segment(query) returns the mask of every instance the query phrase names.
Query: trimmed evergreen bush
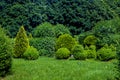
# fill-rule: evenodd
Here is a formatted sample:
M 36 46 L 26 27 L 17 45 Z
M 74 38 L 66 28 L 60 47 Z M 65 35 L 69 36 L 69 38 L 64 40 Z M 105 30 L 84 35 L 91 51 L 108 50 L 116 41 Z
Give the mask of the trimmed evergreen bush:
M 57 26 L 56 24 L 54 28 L 55 32 L 55 36 L 58 37 L 61 35 L 66 34 L 71 34 L 68 28 L 65 26 L 61 24 L 57 24 Z
M 85 60 L 87 56 L 86 51 L 85 51 L 83 46 L 81 45 L 75 45 L 72 50 L 72 53 L 75 59 L 80 60 Z
M 28 48 L 23 55 L 25 59 L 29 60 L 33 60 L 38 59 L 39 55 L 39 53 L 36 48 L 35 48 L 31 46 L 31 47 Z
M 3 77 L 10 72 L 11 72 L 12 60 L 12 51 L 11 44 L 9 39 L 5 34 L 2 28 L 0 26 L 0 77 Z
M 16 37 L 15 40 L 14 53 L 14 57 L 21 58 L 28 47 L 29 45 L 29 41 L 27 37 L 26 32 L 23 26 L 21 28 L 20 26 L 19 32 L 18 32 Z
M 45 37 L 47 38 L 36 38 L 30 39 L 30 45 L 34 47 L 38 50 L 40 55 L 45 56 L 53 56 L 53 55 L 55 52 L 55 46 L 56 42 L 55 44 L 55 38 L 49 37 Z
M 95 45 L 97 41 L 97 38 L 95 36 L 91 35 L 89 36 L 87 36 L 84 40 L 84 44 L 89 45 Z
M 77 43 L 74 38 L 70 35 L 69 34 L 65 34 L 60 36 L 59 37 L 56 42 L 56 50 L 60 49 L 58 48 L 64 48 L 62 47 L 69 49 L 71 52 L 71 50 L 76 43 Z
M 39 37 L 37 38 L 42 37 L 55 37 L 54 28 L 53 30 L 53 25 L 47 22 L 45 22 L 35 28 L 33 31 L 33 36 L 35 37 Z
M 68 59 L 70 56 L 70 51 L 66 48 L 60 48 L 56 51 L 55 56 L 57 59 Z
M 116 50 L 113 50 L 113 49 L 109 47 L 110 48 L 103 47 L 97 51 L 97 58 L 102 61 L 107 61 L 113 59 L 117 58 L 116 57 Z

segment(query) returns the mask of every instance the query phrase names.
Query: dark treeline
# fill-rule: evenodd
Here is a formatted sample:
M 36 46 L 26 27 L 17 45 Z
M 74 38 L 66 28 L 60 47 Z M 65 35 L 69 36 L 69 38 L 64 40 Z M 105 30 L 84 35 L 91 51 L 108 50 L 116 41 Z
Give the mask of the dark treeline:
M 68 26 L 72 34 L 78 34 L 85 31 L 91 30 L 94 26 L 96 22 L 104 20 L 109 20 L 119 16 L 120 14 L 120 0 L 81 0 L 23 0 L 1 0 L 0 3 L 0 25 L 6 29 L 8 30 L 8 34 L 12 37 L 14 37 L 15 36 L 17 32 L 19 27 L 22 25 L 24 26 L 28 33 L 32 31 L 35 27 L 44 22 L 49 22 L 53 24 L 55 24 L 59 23 Z

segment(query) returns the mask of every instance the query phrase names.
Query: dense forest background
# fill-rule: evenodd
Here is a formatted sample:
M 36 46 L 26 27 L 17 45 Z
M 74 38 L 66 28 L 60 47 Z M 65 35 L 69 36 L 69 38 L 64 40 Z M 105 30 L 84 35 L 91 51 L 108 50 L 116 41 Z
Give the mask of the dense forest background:
M 15 37 L 18 30 L 21 25 L 23 25 L 27 31 L 27 33 L 31 33 L 33 29 L 34 28 L 44 22 L 49 22 L 54 25 L 55 24 L 63 24 L 68 27 L 71 32 L 73 35 L 77 35 L 81 33 L 86 31 L 90 31 L 94 27 L 97 22 L 106 20 L 110 20 L 116 18 L 118 18 L 120 15 L 120 0 L 23 0 L 1 0 L 0 3 L 0 25 L 8 31 L 8 35 L 11 37 Z

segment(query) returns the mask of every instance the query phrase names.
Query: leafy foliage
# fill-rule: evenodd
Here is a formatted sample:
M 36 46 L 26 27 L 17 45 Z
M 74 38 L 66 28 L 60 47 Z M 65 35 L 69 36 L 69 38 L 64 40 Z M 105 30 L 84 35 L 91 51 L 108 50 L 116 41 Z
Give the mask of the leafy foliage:
M 64 48 L 62 47 L 69 49 L 71 52 L 71 50 L 76 43 L 75 39 L 70 35 L 68 34 L 64 34 L 60 36 L 59 37 L 56 42 L 56 50 L 60 49 L 58 48 Z
M 18 30 L 20 31 L 18 32 L 16 37 L 15 40 L 14 53 L 14 57 L 21 57 L 19 58 L 23 57 L 24 52 L 25 52 L 29 45 L 29 41 L 27 37 L 26 33 L 23 26 L 20 26 L 22 27 Z
M 33 60 L 38 59 L 39 55 L 39 53 L 36 48 L 35 48 L 31 46 L 30 46 L 25 52 L 23 55 L 24 58 L 28 60 Z
M 84 44 L 89 45 L 95 45 L 97 41 L 97 38 L 95 36 L 91 35 L 89 36 L 87 36 L 84 40 Z
M 55 57 L 58 59 L 66 59 L 70 57 L 70 51 L 66 48 L 59 48 L 55 54 Z
M 48 23 L 49 22 L 45 22 L 43 23 L 34 29 L 33 34 L 34 37 L 55 37 L 54 29 L 53 28 L 52 24 Z
M 85 51 L 83 46 L 81 45 L 75 45 L 72 50 L 72 53 L 75 59 L 79 60 L 83 60 L 87 58 L 87 54 L 86 51 Z
M 30 45 L 34 47 L 38 50 L 40 55 L 49 56 L 53 56 L 53 55 L 55 52 L 55 48 L 56 42 L 55 44 L 55 39 L 51 37 L 48 37 L 44 38 L 36 38 L 30 39 Z
M 2 77 L 9 73 L 10 71 L 11 73 L 12 59 L 12 51 L 11 44 L 9 39 L 5 34 L 2 28 L 0 26 L 0 76 L 2 76 Z

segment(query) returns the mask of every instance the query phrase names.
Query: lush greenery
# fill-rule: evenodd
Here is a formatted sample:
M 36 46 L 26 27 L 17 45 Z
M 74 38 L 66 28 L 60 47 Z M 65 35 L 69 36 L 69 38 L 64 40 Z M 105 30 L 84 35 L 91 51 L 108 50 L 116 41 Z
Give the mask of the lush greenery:
M 12 50 L 10 40 L 6 35 L 3 29 L 0 27 L 0 76 L 2 76 L 2 77 L 9 73 L 10 71 L 11 73 L 12 59 Z
M 15 40 L 14 53 L 14 57 L 23 57 L 23 55 L 26 50 L 29 46 L 29 42 L 25 31 L 23 25 L 19 30 L 19 32 L 18 32 L 16 37 Z
M 35 48 L 31 46 L 29 47 L 28 48 L 25 52 L 24 51 L 23 57 L 28 60 L 33 60 L 38 59 L 39 55 L 39 53 L 36 48 Z
M 38 59 L 33 61 L 29 61 L 22 59 L 14 59 L 13 61 L 13 65 L 12 70 L 13 68 L 14 74 L 12 75 L 8 75 L 10 76 L 5 77 L 5 80 L 41 80 L 39 79 L 44 80 L 51 80 L 49 79 L 54 80 L 80 80 L 78 79 L 85 80 L 116 80 L 114 79 L 115 73 L 113 70 L 114 64 L 111 62 L 102 62 L 90 60 L 85 61 L 71 60 L 57 60 L 53 58 L 41 57 Z

